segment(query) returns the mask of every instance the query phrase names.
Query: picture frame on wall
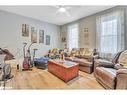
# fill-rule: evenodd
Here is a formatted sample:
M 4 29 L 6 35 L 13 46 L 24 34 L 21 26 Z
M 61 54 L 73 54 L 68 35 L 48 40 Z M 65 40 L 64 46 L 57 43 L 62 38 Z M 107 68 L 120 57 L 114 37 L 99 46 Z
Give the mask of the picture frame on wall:
M 84 40 L 85 44 L 84 42 L 85 45 L 89 45 L 89 35 L 88 28 L 84 28 Z
M 39 30 L 39 43 L 44 43 L 44 30 Z
M 27 24 L 22 24 L 22 36 L 27 37 L 29 37 L 29 25 Z
M 37 29 L 34 28 L 36 27 L 31 27 L 31 42 L 37 43 Z
M 46 35 L 46 45 L 50 45 L 50 35 Z

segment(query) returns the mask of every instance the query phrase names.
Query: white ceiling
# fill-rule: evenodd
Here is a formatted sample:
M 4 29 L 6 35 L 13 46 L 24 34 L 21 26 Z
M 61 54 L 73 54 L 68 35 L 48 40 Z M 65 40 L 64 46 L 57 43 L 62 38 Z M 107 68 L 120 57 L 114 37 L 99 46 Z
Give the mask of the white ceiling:
M 72 16 L 69 16 L 64 13 L 59 13 L 55 14 L 58 9 L 56 6 L 46 6 L 42 5 L 44 6 L 0 6 L 0 9 L 3 10 L 17 14 L 24 16 L 30 17 L 36 19 L 43 21 L 44 21 L 55 24 L 60 25 L 61 25 L 74 21 L 83 17 L 85 17 L 93 14 L 107 9 L 112 7 L 114 6 L 73 6 L 75 5 L 71 6 L 66 6 L 64 7 L 68 9 L 67 10 L 70 14 Z M 68 7 L 70 8 L 67 8 Z

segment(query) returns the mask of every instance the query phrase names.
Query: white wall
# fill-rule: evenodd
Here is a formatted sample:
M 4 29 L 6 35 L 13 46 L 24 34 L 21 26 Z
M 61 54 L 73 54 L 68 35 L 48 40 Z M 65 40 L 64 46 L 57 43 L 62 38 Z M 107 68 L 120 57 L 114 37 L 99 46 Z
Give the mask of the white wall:
M 43 29 L 45 34 L 43 35 L 50 35 L 51 37 L 51 39 L 50 44 L 52 45 L 45 45 L 45 41 L 44 39 L 44 44 L 39 44 L 39 42 L 38 42 L 32 46 L 32 48 L 36 48 L 38 49 L 37 54 L 38 57 L 42 56 L 46 53 L 47 53 L 48 50 L 52 48 L 57 47 L 59 48 L 60 46 L 60 27 L 56 25 L 44 22 L 30 18 L 18 15 L 3 11 L 0 10 L 0 46 L 1 48 L 5 47 L 17 57 L 22 56 L 23 54 L 22 50 L 23 44 L 21 43 L 26 42 L 29 44 L 31 43 L 31 34 L 29 34 L 29 37 L 22 37 L 22 24 L 29 24 L 30 26 L 31 28 L 31 26 L 35 27 L 38 31 L 37 35 L 38 39 L 37 41 L 39 41 L 39 29 Z
M 79 21 L 79 33 L 80 35 L 79 40 L 80 42 L 79 47 L 82 48 L 83 48 L 83 47 L 92 49 L 95 48 L 96 44 L 96 36 L 95 38 L 96 32 L 96 24 L 95 17 L 94 16 L 90 16 L 84 19 L 80 20 Z M 89 37 L 88 38 L 88 43 L 90 44 L 86 45 L 85 42 L 84 34 L 85 36 L 84 32 L 84 28 L 88 28 Z

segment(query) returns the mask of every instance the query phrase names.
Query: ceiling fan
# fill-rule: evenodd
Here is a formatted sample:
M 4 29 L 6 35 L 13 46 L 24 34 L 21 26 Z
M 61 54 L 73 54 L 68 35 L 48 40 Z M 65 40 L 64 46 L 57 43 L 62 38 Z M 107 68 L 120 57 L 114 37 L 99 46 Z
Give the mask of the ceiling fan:
M 57 12 L 56 10 L 55 15 L 60 14 L 64 14 L 69 17 L 71 17 L 71 15 L 68 10 L 72 7 L 60 5 L 58 5 L 53 7 L 57 8 Z

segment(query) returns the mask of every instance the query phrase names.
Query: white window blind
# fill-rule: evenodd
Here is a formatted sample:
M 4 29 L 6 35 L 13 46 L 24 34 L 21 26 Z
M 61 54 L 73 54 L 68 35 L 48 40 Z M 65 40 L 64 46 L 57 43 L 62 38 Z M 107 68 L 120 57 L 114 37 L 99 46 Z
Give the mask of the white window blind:
M 78 24 L 76 24 L 68 26 L 68 33 L 67 31 L 68 37 L 68 45 L 69 49 L 78 48 Z
M 116 53 L 117 51 L 117 35 L 118 37 L 117 30 L 117 19 L 113 19 L 108 21 L 102 22 L 102 32 L 100 42 L 101 40 L 101 51 L 107 53 Z

